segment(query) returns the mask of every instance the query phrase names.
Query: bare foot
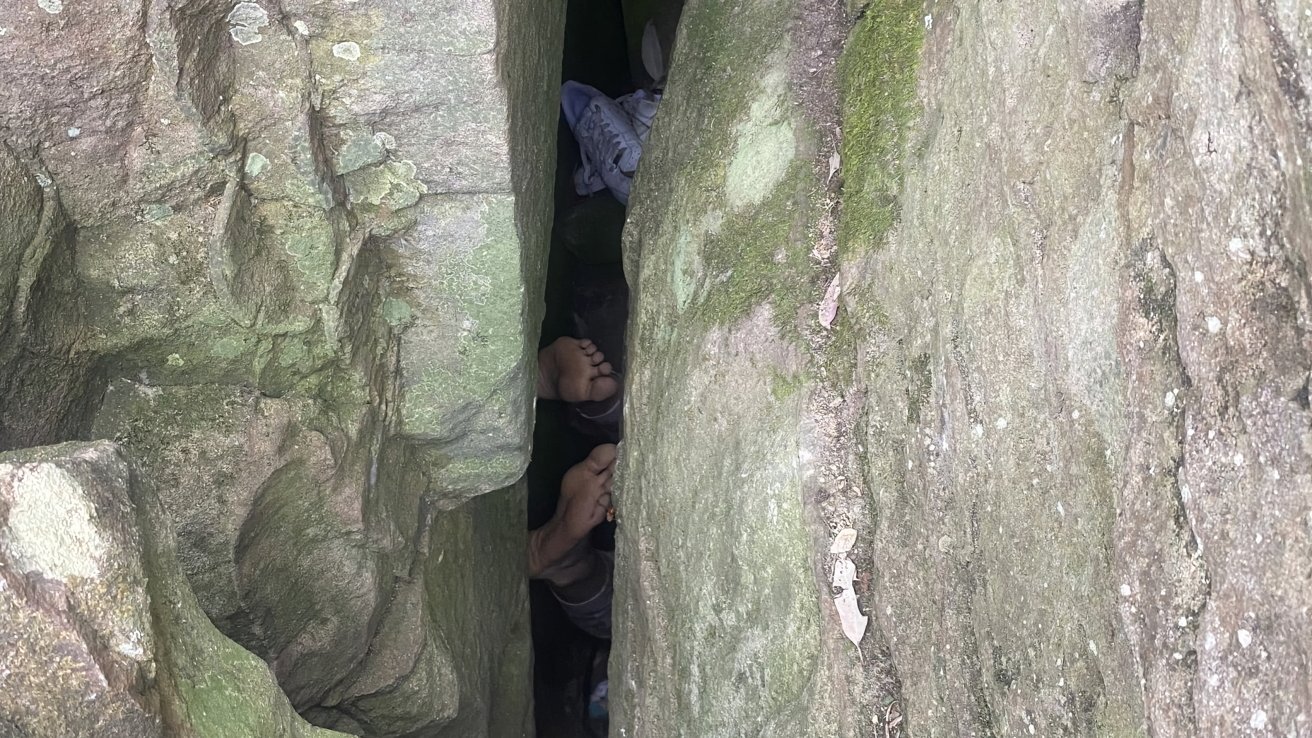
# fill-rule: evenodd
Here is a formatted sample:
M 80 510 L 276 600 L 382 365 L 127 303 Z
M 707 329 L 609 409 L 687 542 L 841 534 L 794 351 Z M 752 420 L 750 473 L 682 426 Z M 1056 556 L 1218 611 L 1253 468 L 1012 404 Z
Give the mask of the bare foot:
M 561 493 L 556 512 L 551 521 L 529 534 L 529 574 L 534 577 L 542 576 L 544 571 L 560 564 L 585 539 L 592 529 L 605 520 L 610 507 L 617 450 L 615 444 L 604 444 L 594 448 L 587 458 L 567 471 L 561 483 Z
M 590 340 L 567 337 L 561 337 L 539 352 L 539 374 L 537 384 L 537 396 L 543 399 L 558 399 L 570 402 L 598 401 L 607 399 L 617 392 L 619 385 L 612 373 L 612 366 Z

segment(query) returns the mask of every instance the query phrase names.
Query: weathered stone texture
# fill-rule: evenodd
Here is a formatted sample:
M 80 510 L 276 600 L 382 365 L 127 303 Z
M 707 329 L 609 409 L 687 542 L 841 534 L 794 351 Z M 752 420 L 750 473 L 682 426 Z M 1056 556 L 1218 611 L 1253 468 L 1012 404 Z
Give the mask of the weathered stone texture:
M 139 480 L 114 444 L 99 442 L 29 449 L 0 456 L 0 642 L 4 689 L 0 689 L 0 733 L 30 738 L 117 737 L 128 738 L 169 737 L 220 738 L 258 735 L 273 738 L 327 738 L 341 734 L 312 727 L 296 715 L 265 664 L 220 634 L 203 615 L 174 558 L 172 527 L 149 485 Z
M 116 439 L 139 461 L 178 530 L 180 561 L 203 609 L 224 633 L 268 662 L 297 710 L 371 736 L 524 730 L 528 668 L 522 558 L 524 490 L 513 485 L 527 464 L 535 353 L 549 227 L 563 2 L 520 7 L 498 0 L 417 4 L 390 0 L 155 0 L 144 2 L 32 0 L 13 4 L 0 19 L 0 385 L 0 449 L 90 436 Z M 455 586 L 440 579 L 474 566 L 496 569 L 497 587 Z M 462 654 L 467 622 L 495 659 Z M 447 518 L 465 521 L 463 544 L 433 534 Z M 499 613 L 475 622 L 465 608 Z M 425 564 L 433 557 L 447 561 L 440 573 Z
M 798 58 L 814 61 L 804 33 L 793 26 L 798 4 L 784 2 L 743 5 L 693 1 L 686 5 L 670 82 L 637 179 L 626 235 L 626 264 L 634 294 L 626 399 L 626 438 L 620 468 L 616 634 L 610 681 L 616 735 L 850 735 L 861 704 L 844 706 L 831 680 L 832 641 L 813 569 L 813 533 L 803 490 L 812 487 L 812 452 L 801 430 L 818 361 L 797 330 L 798 307 L 824 271 L 808 261 L 807 228 L 823 211 L 813 200 L 813 165 L 822 137 L 810 115 L 799 108 Z
M 1301 4 L 984 4 L 854 3 L 840 24 L 848 38 L 837 70 L 843 129 L 835 159 L 815 89 L 794 79 L 776 108 L 763 91 L 798 64 L 824 78 L 825 56 L 807 57 L 807 19 L 819 4 L 688 2 L 666 99 L 639 174 L 626 240 L 629 273 L 636 281 L 620 512 L 619 617 L 611 683 L 619 735 L 989 735 L 1302 735 L 1312 718 L 1308 670 L 1312 502 L 1308 440 L 1307 250 L 1312 242 L 1308 88 L 1312 54 Z M 829 595 L 829 531 L 856 527 L 858 593 L 871 623 L 858 653 L 842 639 Z M 819 325 L 835 273 L 842 291 L 832 331 Z

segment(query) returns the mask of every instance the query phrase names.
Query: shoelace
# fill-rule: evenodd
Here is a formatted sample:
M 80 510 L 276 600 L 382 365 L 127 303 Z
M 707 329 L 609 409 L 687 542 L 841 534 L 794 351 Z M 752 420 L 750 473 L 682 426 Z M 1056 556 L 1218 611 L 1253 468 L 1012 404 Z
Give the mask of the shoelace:
M 624 169 L 620 163 L 623 158 L 627 148 L 622 135 L 611 127 L 610 122 L 607 118 L 601 115 L 601 106 L 593 106 L 594 114 L 593 119 L 616 151 L 615 155 L 612 157 L 611 164 L 618 168 L 622 172 L 631 176 L 633 171 Z

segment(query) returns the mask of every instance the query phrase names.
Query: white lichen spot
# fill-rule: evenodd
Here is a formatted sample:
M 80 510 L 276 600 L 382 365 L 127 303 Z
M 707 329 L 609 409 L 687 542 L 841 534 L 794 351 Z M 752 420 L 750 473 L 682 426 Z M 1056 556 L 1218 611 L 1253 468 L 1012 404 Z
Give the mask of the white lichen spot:
M 178 353 L 172 353 L 167 357 L 166 362 L 168 366 L 173 366 L 180 367 L 186 365 L 184 360 Z
M 1235 466 L 1243 466 L 1245 463 L 1245 456 L 1241 453 L 1236 453 L 1233 459 Z
M 301 36 L 309 36 L 310 31 L 308 25 L 302 20 L 298 20 L 293 23 L 294 27 Z
M 332 52 L 334 56 L 352 62 L 358 61 L 361 55 L 361 50 L 358 44 L 352 41 L 346 41 L 335 44 L 332 48 Z
M 1242 239 L 1235 237 L 1229 241 L 1227 248 L 1231 256 L 1241 261 L 1246 261 L 1251 260 L 1252 256 L 1251 252 Z
M 1168 390 L 1164 396 L 1163 402 L 1166 408 L 1171 408 L 1174 406 L 1176 398 L 1176 394 L 1174 390 Z
M 1214 334 L 1218 333 L 1222 327 L 1222 322 L 1217 316 L 1207 316 L 1205 320 L 1207 329 L 1209 333 Z
M 1216 636 L 1212 633 L 1208 633 L 1204 640 L 1204 647 L 1206 650 L 1210 650 L 1214 648 L 1216 644 Z
M 979 423 L 972 424 L 971 434 L 976 438 L 981 438 L 984 433 L 984 429 L 983 425 Z
M 731 209 L 736 210 L 762 202 L 784 178 L 795 156 L 796 144 L 796 128 L 788 101 L 788 67 L 786 58 L 781 52 L 771 56 L 759 78 L 757 94 L 749 106 L 747 118 L 739 122 L 734 131 L 734 146 L 725 175 L 725 194 Z
M 933 19 L 931 14 L 926 14 L 923 19 L 924 26 L 926 30 L 932 29 Z
M 1193 278 L 1196 283 L 1202 283 L 1204 280 L 1204 274 L 1200 271 L 1193 271 Z
M 46 12 L 50 14 L 57 14 L 63 11 L 63 0 L 37 0 L 38 6 Z
M 1007 428 L 1008 422 L 1006 418 L 1000 417 L 995 422 L 995 427 L 1000 430 Z
M 245 166 L 245 171 L 247 175 L 253 178 L 259 176 L 269 165 L 269 160 L 264 156 L 257 152 L 253 152 L 247 155 Z
M 1132 591 L 1130 585 L 1124 583 L 1120 585 L 1119 591 L 1121 595 L 1127 597 L 1131 595 Z
M 141 633 L 133 632 L 130 638 L 126 639 L 117 646 L 116 650 L 120 653 L 134 660 L 140 660 L 145 656 L 145 652 L 140 642 Z
M 269 19 L 267 11 L 256 2 L 242 2 L 235 5 L 226 18 L 230 25 L 230 34 L 235 41 L 244 46 L 260 42 L 262 38 L 259 29 L 269 25 Z
M 1267 723 L 1267 713 L 1262 709 L 1257 709 L 1252 715 L 1249 722 L 1251 728 L 1257 730 L 1261 730 L 1265 728 Z
M 374 134 L 373 138 L 374 142 L 384 149 L 388 150 L 396 148 L 397 143 L 395 137 L 385 132 L 379 131 Z
M 1090 651 L 1094 656 L 1098 656 L 1098 650 L 1096 645 L 1093 640 L 1088 640 L 1088 647 Z
M 69 127 L 66 132 L 68 138 L 73 139 L 78 137 L 81 133 L 81 129 L 77 127 Z
M 65 581 L 72 577 L 91 578 L 99 575 L 99 559 L 103 555 L 105 544 L 95 526 L 95 511 L 77 479 L 61 468 L 52 464 L 40 464 L 20 471 L 13 465 L 0 465 L 0 473 L 14 480 L 14 502 L 8 517 L 8 534 L 0 542 L 8 551 L 19 568 L 26 573 L 37 573 L 46 578 Z
M 1237 640 L 1244 649 L 1251 645 L 1253 638 L 1251 632 L 1245 629 L 1239 629 L 1236 633 Z
M 1065 517 L 1065 512 L 1064 507 L 1061 501 L 1056 501 L 1056 509 L 1058 513 L 1061 517 Z
M 1077 409 L 1072 411 L 1071 416 L 1072 420 L 1078 420 L 1081 414 L 1079 410 Z

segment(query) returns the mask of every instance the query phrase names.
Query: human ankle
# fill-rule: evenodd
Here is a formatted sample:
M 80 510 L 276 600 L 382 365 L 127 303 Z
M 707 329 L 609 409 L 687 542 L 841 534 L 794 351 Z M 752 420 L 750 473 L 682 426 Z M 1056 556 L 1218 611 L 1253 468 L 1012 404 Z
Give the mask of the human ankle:
M 577 556 L 577 552 L 582 540 L 571 540 L 558 520 L 554 519 L 545 525 L 529 533 L 529 578 L 548 578 L 548 574 L 559 567 L 568 567 Z
M 592 587 L 591 582 L 598 578 L 598 572 L 604 568 L 600 556 L 587 539 L 574 544 L 565 554 L 543 570 L 537 578 L 545 580 L 558 590 L 576 595 L 581 584 L 585 588 Z
M 566 570 L 559 573 L 552 572 L 552 576 L 545 577 L 551 588 L 563 602 L 582 602 L 592 598 L 609 587 L 612 576 L 612 565 L 609 559 L 590 545 L 586 545 L 583 555 Z

